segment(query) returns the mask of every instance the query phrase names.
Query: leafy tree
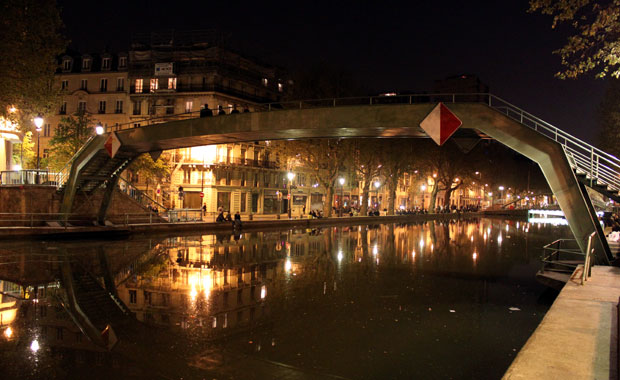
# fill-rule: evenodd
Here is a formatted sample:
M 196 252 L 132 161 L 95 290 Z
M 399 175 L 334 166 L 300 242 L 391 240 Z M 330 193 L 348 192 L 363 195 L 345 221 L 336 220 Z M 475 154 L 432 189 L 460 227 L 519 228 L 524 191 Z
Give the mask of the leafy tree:
M 544 14 L 553 16 L 552 28 L 555 28 L 562 24 L 568 24 L 574 31 L 564 46 L 553 53 L 560 55 L 565 70 L 555 74 L 561 78 L 575 78 L 589 71 L 596 70 L 597 77 L 604 77 L 609 74 L 616 78 L 620 76 L 620 2 L 616 1 L 574 0 L 530 0 L 530 12 L 538 11 Z
M 63 26 L 55 0 L 2 0 L 0 4 L 1 19 L 0 24 L 0 90 L 0 115 L 19 122 L 22 128 L 32 129 L 32 120 L 35 114 L 48 112 L 56 103 L 59 89 L 54 83 L 54 73 L 57 67 L 57 56 L 63 52 L 67 45 L 67 41 L 61 33 Z M 7 111 L 13 105 L 19 112 L 11 113 Z
M 375 153 L 380 141 L 372 139 L 357 139 L 352 142 L 353 145 L 351 158 L 352 162 L 352 167 L 355 171 L 358 179 L 362 186 L 360 214 L 363 215 L 367 215 L 368 203 L 370 187 L 373 180 L 380 176 L 381 172 L 381 156 Z
M 394 215 L 397 188 L 399 179 L 409 170 L 413 161 L 414 149 L 415 140 L 407 139 L 386 139 L 384 140 L 379 140 L 381 145 L 380 148 L 381 154 L 382 170 L 385 177 L 385 184 L 388 190 L 388 200 L 387 215 Z
M 31 169 L 36 167 L 36 163 L 35 142 L 33 141 L 32 132 L 28 131 L 24 135 L 22 143 L 14 144 L 13 147 L 13 162 L 21 165 L 22 169 Z
M 474 153 L 469 153 L 467 157 L 450 141 L 442 146 L 436 146 L 432 141 L 425 141 L 421 146 L 424 154 L 419 155 L 420 161 L 426 172 L 432 173 L 434 179 L 434 183 L 431 189 L 431 194 L 429 210 L 434 210 L 437 196 L 440 191 L 444 191 L 444 206 L 450 206 L 450 202 L 451 194 L 456 190 L 464 186 L 469 182 L 474 173 L 473 163 L 479 161 L 472 157 Z
M 164 154 L 155 161 L 151 158 L 150 154 L 146 153 L 141 155 L 128 167 L 128 171 L 133 175 L 131 176 L 137 175 L 145 179 L 147 192 L 151 182 L 156 184 L 161 182 L 166 178 L 168 178 L 171 172 L 169 163 L 170 161 L 168 155 Z M 131 182 L 135 182 L 135 178 L 131 178 Z
M 93 134 L 93 122 L 88 113 L 80 112 L 61 119 L 55 134 L 50 141 L 50 167 L 55 170 L 61 169 L 78 151 L 88 140 Z
M 620 80 L 616 79 L 609 80 L 609 85 L 598 110 L 598 119 L 601 129 L 599 137 L 599 147 L 608 153 L 620 158 Z
M 309 169 L 318 183 L 326 189 L 326 201 L 323 205 L 323 214 L 327 217 L 331 217 L 334 190 L 338 176 L 343 173 L 346 163 L 350 156 L 351 148 L 351 143 L 346 140 L 340 139 L 315 139 L 311 140 L 287 141 L 274 143 L 274 147 L 281 156 L 288 154 L 286 161 L 297 161 L 297 163 Z

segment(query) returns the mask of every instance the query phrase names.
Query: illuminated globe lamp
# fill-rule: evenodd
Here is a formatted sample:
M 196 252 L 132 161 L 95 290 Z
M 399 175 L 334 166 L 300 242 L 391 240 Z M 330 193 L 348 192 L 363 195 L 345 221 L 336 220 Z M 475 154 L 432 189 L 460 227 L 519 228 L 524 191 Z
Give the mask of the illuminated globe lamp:
M 105 133 L 105 129 L 101 124 L 97 124 L 95 127 L 95 132 L 97 135 L 101 135 Z
M 295 173 L 291 172 L 288 172 L 287 175 L 288 183 L 287 181 L 288 199 L 288 218 L 291 219 L 292 215 L 292 202 L 293 200 L 291 196 L 291 185 L 292 181 L 295 177 Z
M 339 180 L 338 180 L 341 186 L 339 210 L 339 217 L 342 217 L 343 209 L 343 191 L 345 180 L 343 177 L 340 177 Z
M 39 114 L 38 116 L 33 119 L 36 128 L 37 136 L 37 159 L 36 170 L 37 168 L 36 177 L 36 184 L 39 184 L 39 180 L 40 160 L 40 132 L 42 128 L 44 121 L 43 117 Z

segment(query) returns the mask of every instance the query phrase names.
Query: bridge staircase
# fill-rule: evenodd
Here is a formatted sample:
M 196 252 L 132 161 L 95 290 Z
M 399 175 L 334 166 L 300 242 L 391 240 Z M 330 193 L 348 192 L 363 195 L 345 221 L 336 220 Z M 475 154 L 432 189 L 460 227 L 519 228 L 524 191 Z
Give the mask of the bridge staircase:
M 67 200 L 74 197 L 76 193 L 91 195 L 101 187 L 106 189 L 99 214 L 99 224 L 104 224 L 107 211 L 113 192 L 119 183 L 122 183 L 125 193 L 142 206 L 147 212 L 147 207 L 153 205 L 157 207 L 159 211 L 167 211 L 166 207 L 162 205 L 137 188 L 130 182 L 120 177 L 120 174 L 142 153 L 119 151 L 112 159 L 102 145 L 105 141 L 103 136 L 96 136 L 91 138 L 60 172 L 57 179 L 58 192 L 64 196 L 60 214 L 69 216 L 73 204 Z

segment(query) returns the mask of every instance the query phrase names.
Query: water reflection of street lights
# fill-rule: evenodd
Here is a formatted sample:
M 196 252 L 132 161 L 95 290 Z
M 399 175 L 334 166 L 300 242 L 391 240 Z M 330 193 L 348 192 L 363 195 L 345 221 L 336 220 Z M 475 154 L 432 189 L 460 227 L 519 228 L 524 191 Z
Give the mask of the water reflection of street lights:
M 292 206 L 291 187 L 291 183 L 295 176 L 295 173 L 291 172 L 288 172 L 287 175 L 288 182 L 287 183 L 288 203 L 288 218 L 291 219 L 292 210 Z
M 342 217 L 343 205 L 343 191 L 345 180 L 343 177 L 339 177 L 339 182 L 341 186 L 340 198 L 339 207 L 339 216 Z

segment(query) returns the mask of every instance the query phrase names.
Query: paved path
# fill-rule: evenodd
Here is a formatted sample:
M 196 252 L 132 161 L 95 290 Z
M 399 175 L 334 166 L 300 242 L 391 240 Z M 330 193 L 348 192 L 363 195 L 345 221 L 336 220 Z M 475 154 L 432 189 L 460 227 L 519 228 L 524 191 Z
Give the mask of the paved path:
M 592 276 L 584 286 L 580 285 L 581 267 L 577 268 L 571 279 L 565 286 L 540 324 L 504 375 L 504 379 L 563 379 L 618 379 L 618 318 L 617 307 L 620 295 L 620 267 L 594 266 L 592 270 Z

